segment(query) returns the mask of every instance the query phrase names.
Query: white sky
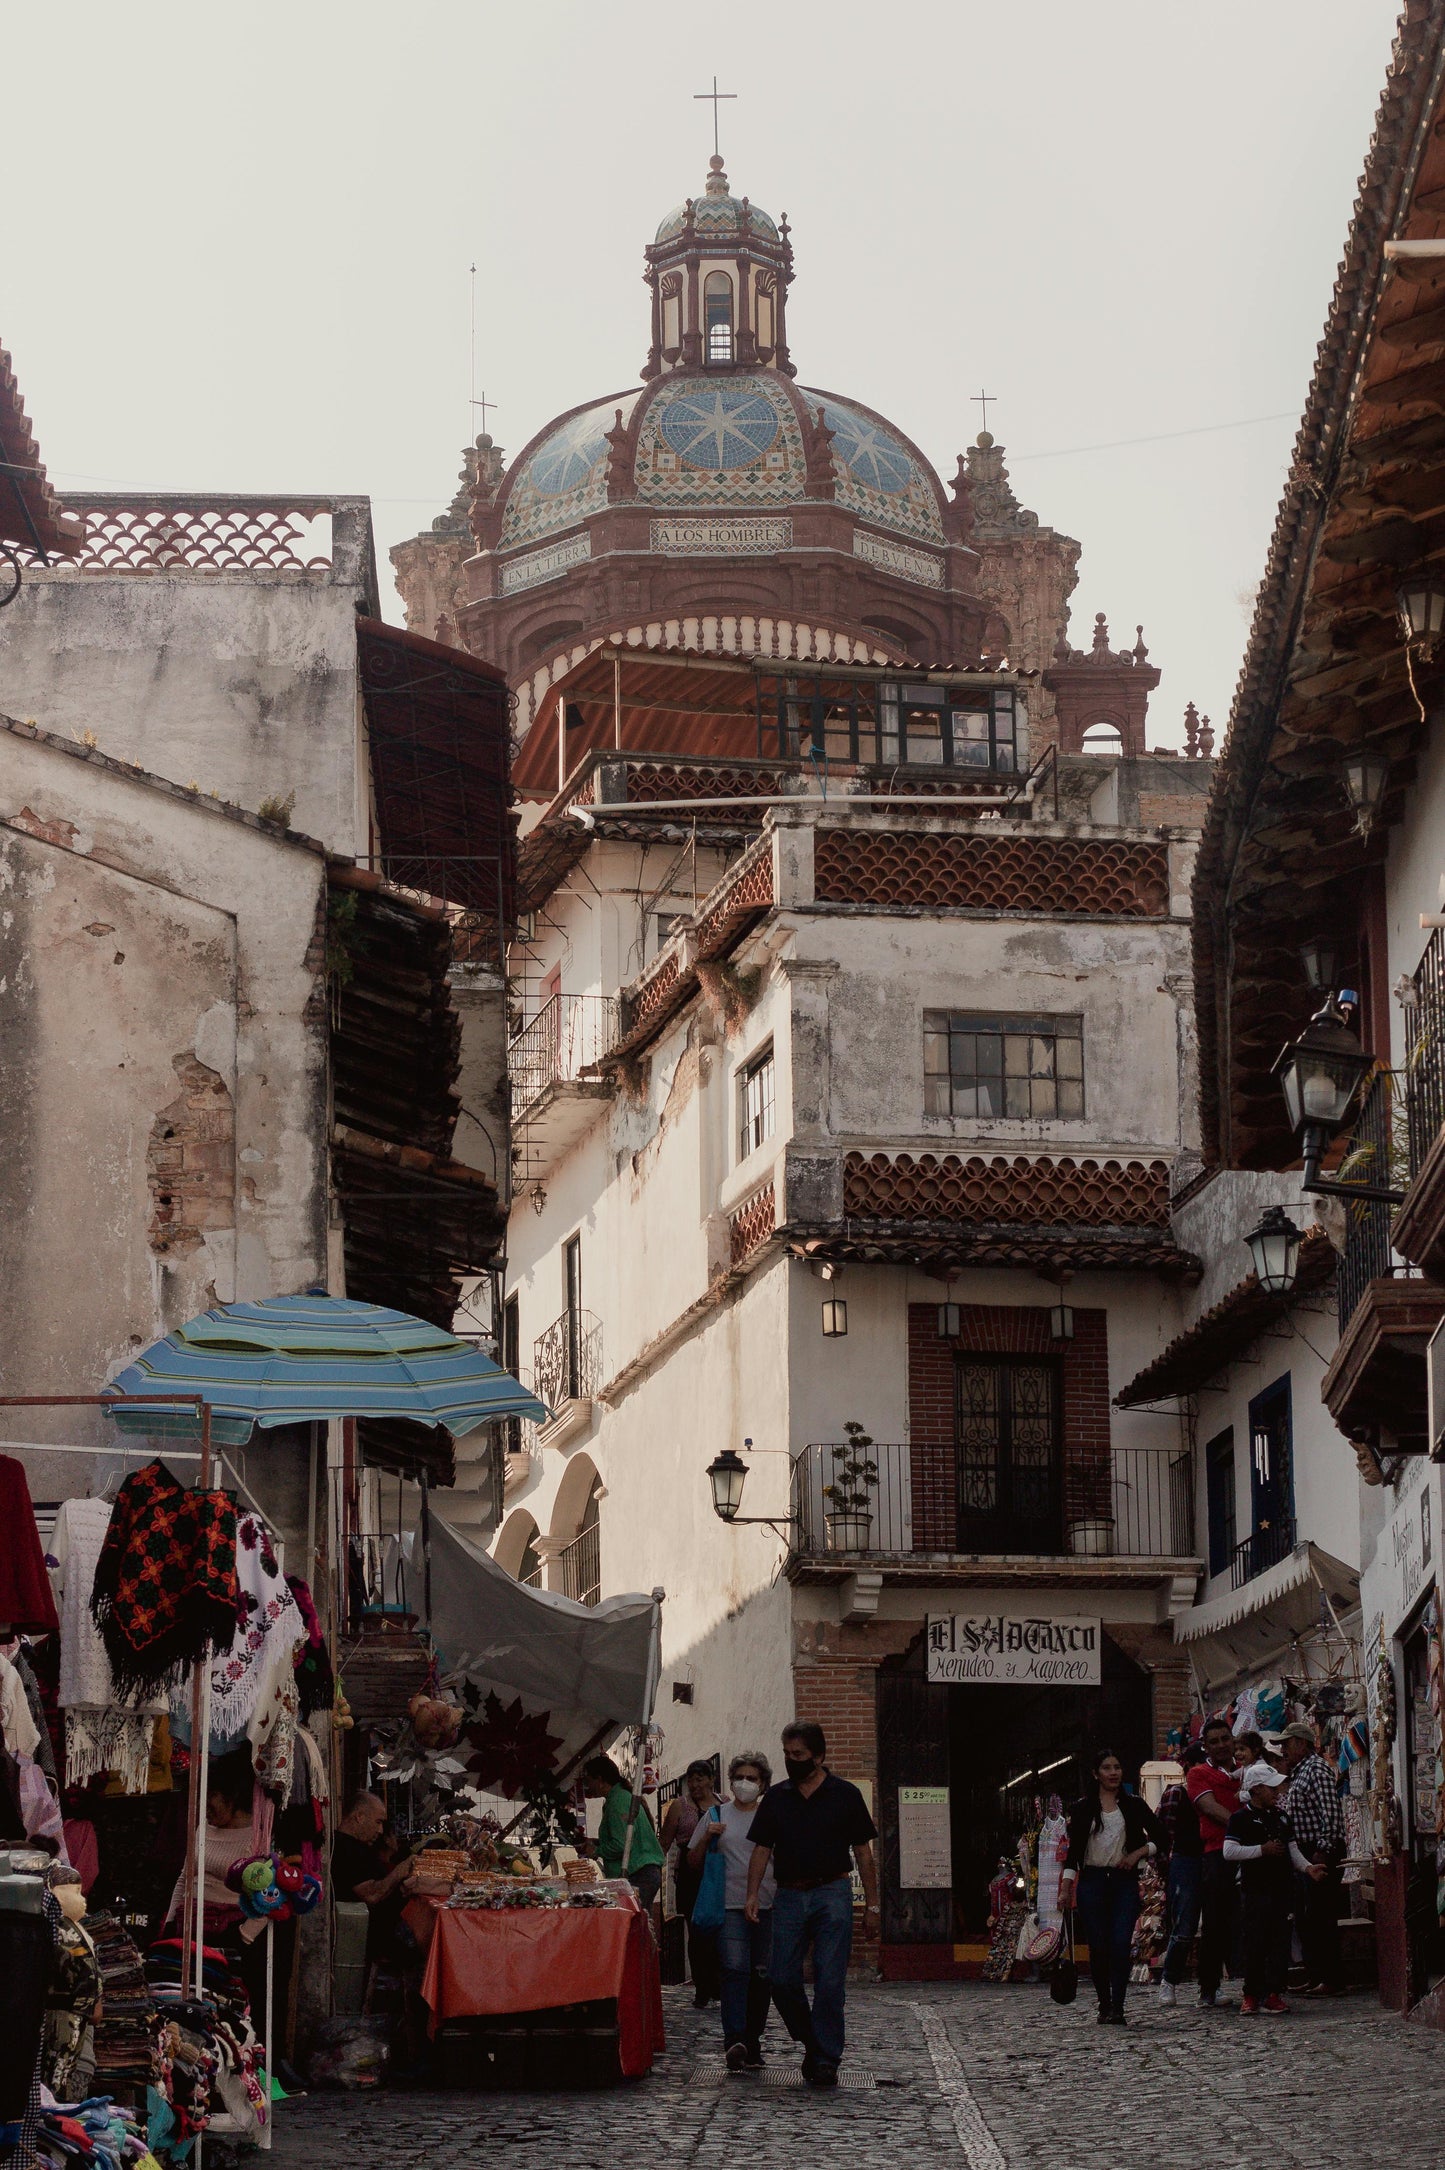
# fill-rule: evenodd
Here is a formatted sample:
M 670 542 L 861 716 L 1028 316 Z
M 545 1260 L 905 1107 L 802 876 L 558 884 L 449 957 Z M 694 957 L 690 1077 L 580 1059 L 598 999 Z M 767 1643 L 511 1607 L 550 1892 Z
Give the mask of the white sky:
M 511 453 L 556 412 L 635 382 L 649 329 L 641 251 L 665 211 L 704 183 L 712 110 L 691 100 L 719 74 L 724 152 L 733 189 L 792 222 L 798 275 L 790 296 L 790 344 L 803 381 L 864 399 L 907 430 L 946 475 L 980 423 L 968 396 L 987 386 L 1020 499 L 1085 545 L 1072 629 L 1077 643 L 1103 608 L 1120 646 L 1139 620 L 1164 679 L 1152 709 L 1151 743 L 1176 744 L 1185 700 L 1225 719 L 1257 581 L 1388 60 L 1397 0 L 1045 0 L 738 0 L 700 16 L 633 0 L 470 0 L 128 0 L 7 9 L 4 137 L 11 209 L 0 228 L 0 324 L 53 478 L 80 487 L 369 493 L 381 554 L 448 502 L 468 428 L 468 270 L 478 262 L 478 381 L 500 405 L 489 427 Z

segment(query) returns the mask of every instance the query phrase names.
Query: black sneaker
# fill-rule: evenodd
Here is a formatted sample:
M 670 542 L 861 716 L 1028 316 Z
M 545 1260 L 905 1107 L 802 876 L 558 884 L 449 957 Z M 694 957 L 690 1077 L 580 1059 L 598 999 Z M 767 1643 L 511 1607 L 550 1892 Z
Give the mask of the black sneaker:
M 812 2086 L 823 2088 L 835 2088 L 838 2083 L 838 2074 L 836 2066 L 819 2058 L 814 2060 L 811 2073 L 805 2072 L 805 2077 Z
M 745 2045 L 744 2065 L 749 2068 L 761 2068 L 765 2062 L 761 2046 L 758 2042 Z
M 740 2042 L 734 2042 L 727 2047 L 724 2060 L 728 2070 L 734 2073 L 741 2071 L 749 2060 L 746 2045 Z

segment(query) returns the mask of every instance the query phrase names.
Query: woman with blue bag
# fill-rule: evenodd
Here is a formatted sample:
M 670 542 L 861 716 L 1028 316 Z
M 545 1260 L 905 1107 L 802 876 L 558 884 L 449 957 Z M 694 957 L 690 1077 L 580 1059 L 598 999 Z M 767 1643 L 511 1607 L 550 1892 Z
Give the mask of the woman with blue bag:
M 715 1803 L 700 1818 L 689 1847 L 689 1859 L 701 1868 L 701 1880 L 691 1916 L 694 1933 L 714 1928 L 721 1969 L 721 2011 L 727 2067 L 733 2072 L 763 2065 L 762 2040 L 768 2015 L 772 1909 L 776 1889 L 771 1867 L 759 1893 L 759 1921 L 750 1923 L 745 1912 L 748 1872 L 753 1850 L 750 1833 L 759 1800 L 772 1781 L 771 1766 L 764 1755 L 748 1752 L 735 1755 L 728 1768 L 732 1799 Z

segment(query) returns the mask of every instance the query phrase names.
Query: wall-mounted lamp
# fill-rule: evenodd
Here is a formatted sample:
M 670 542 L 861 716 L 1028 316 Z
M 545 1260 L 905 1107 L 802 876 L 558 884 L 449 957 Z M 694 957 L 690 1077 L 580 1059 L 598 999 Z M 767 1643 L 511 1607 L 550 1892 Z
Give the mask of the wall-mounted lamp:
M 1342 989 L 1323 1003 L 1297 1040 L 1285 1045 L 1271 1071 L 1280 1081 L 1291 1129 L 1299 1139 L 1303 1161 L 1303 1189 L 1308 1193 L 1399 1203 L 1401 1192 L 1357 1182 L 1339 1183 L 1320 1178 L 1319 1167 L 1331 1133 L 1343 1122 L 1362 1081 L 1374 1065 L 1345 1017 L 1357 1010 L 1358 998 L 1352 989 Z
M 1355 811 L 1357 829 L 1362 836 L 1369 834 L 1384 797 L 1390 779 L 1390 764 L 1384 756 L 1370 749 L 1363 748 L 1347 756 L 1342 766 L 1342 778 L 1346 794 Z
M 721 1451 L 707 1469 L 715 1515 L 729 1524 L 765 1525 L 771 1528 L 788 1544 L 793 1543 L 790 1524 L 773 1517 L 742 1517 L 739 1512 L 749 1467 L 730 1446 Z M 744 1440 L 745 1447 L 752 1448 L 751 1438 Z
M 534 1212 L 539 1216 L 544 1213 L 547 1203 L 547 1194 L 544 1188 L 539 1182 L 532 1187 L 531 1200 Z
M 822 1332 L 825 1337 L 834 1338 L 846 1336 L 848 1330 L 846 1301 L 839 1299 L 828 1299 L 821 1305 L 822 1323 Z
M 1311 938 L 1300 946 L 1299 955 L 1309 987 L 1327 992 L 1333 988 L 1337 976 L 1338 960 L 1335 946 L 1325 938 Z
M 1445 588 L 1428 579 L 1418 578 L 1403 583 L 1397 591 L 1396 600 L 1402 634 L 1407 644 L 1416 648 L 1427 658 L 1431 657 L 1445 629 Z
M 1298 1256 L 1304 1233 L 1277 1203 L 1266 1210 L 1255 1227 L 1244 1239 L 1250 1252 L 1257 1281 L 1262 1290 L 1271 1294 L 1286 1294 L 1295 1286 Z
M 938 1305 L 937 1322 L 938 1338 L 949 1340 L 958 1338 L 961 1332 L 961 1306 L 953 1302 L 946 1302 Z

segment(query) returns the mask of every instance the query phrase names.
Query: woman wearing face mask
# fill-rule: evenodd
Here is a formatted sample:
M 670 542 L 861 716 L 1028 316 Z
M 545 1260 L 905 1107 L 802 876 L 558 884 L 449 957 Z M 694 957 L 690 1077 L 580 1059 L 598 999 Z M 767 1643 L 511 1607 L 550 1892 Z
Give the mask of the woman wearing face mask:
M 725 1861 L 725 1919 L 715 1942 L 721 1970 L 721 2012 L 727 2066 L 733 2072 L 763 2064 L 761 2044 L 769 2009 L 769 1972 L 774 1881 L 770 1872 L 759 1894 L 758 1920 L 752 1922 L 744 1911 L 752 1849 L 750 1833 L 759 1799 L 771 1782 L 771 1767 L 763 1755 L 747 1751 L 734 1756 L 728 1768 L 731 1797 L 700 1817 L 689 1847 L 689 1859 L 699 1875 L 710 1847 L 719 1847 Z

